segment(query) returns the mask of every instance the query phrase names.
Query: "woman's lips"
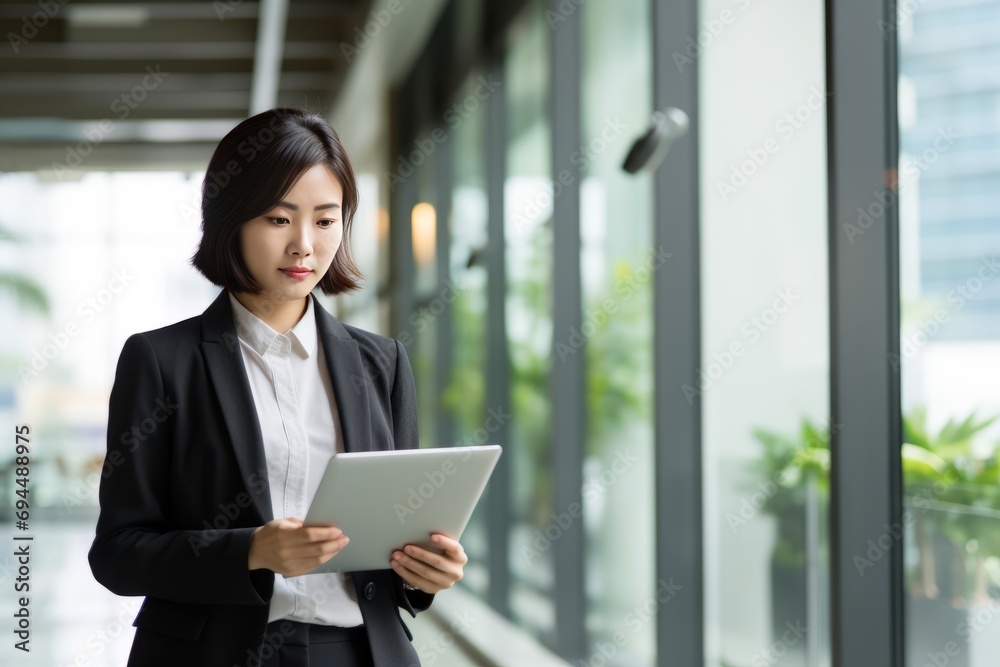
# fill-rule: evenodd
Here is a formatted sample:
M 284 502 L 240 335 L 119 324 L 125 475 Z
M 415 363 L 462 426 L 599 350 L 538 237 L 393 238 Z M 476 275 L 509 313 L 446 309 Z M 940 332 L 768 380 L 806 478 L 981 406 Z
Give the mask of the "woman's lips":
M 302 280 L 309 276 L 313 272 L 309 269 L 299 270 L 279 269 L 282 273 L 290 278 L 297 280 Z

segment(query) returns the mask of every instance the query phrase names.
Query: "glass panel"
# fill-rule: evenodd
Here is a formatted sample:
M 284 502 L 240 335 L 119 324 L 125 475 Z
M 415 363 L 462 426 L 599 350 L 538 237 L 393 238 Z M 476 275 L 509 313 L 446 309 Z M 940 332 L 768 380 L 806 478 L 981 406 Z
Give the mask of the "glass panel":
M 506 294 L 507 334 L 511 363 L 512 418 L 508 451 L 512 482 L 512 532 L 510 541 L 511 605 L 515 619 L 550 645 L 554 643 L 554 597 L 553 552 L 547 547 L 543 533 L 552 513 L 549 434 L 551 407 L 548 395 L 552 334 L 551 308 L 552 232 L 551 228 L 552 194 L 550 158 L 551 144 L 547 105 L 550 33 L 541 2 L 533 1 L 511 30 L 513 46 L 507 56 L 505 89 L 507 97 L 508 119 L 507 173 L 504 182 L 507 289 Z
M 0 323 L 0 419 L 11 436 L 0 461 L 0 515 L 13 530 L 12 504 L 16 497 L 13 425 L 28 424 L 32 431 L 27 502 L 30 508 L 28 535 L 45 548 L 32 549 L 33 578 L 30 598 L 31 658 L 0 660 L 0 664 L 116 666 L 126 663 L 134 629 L 130 626 L 142 599 L 117 597 L 94 580 L 85 557 L 94 536 L 98 490 L 104 463 L 109 396 L 121 347 L 127 336 L 195 316 L 210 304 L 219 291 L 186 263 L 200 240 L 200 187 L 203 174 L 168 172 L 123 173 L 85 172 L 75 181 L 56 181 L 36 173 L 0 174 Z M 12 593 L 18 565 L 12 550 L 0 560 L 0 577 Z M 3 655 L 14 655 L 14 648 L 6 645 Z
M 1000 99 L 995 78 L 1000 65 L 1000 1 L 950 3 L 930 0 L 922 3 L 900 3 L 898 19 L 899 54 L 901 334 L 901 358 L 888 360 L 902 375 L 906 606 L 906 650 L 908 666 L 921 667 L 925 664 L 976 667 L 995 664 L 1000 647 L 1000 538 L 1000 501 L 997 453 L 1000 437 L 1000 297 L 1000 203 L 997 154 L 1000 147 Z M 868 209 L 883 205 L 873 200 Z
M 685 53 L 675 54 L 674 64 L 684 72 L 685 58 L 697 59 L 700 81 L 702 356 L 698 375 L 676 389 L 692 399 L 700 395 L 703 408 L 705 635 L 706 664 L 718 667 L 758 665 L 829 665 L 827 490 L 829 463 L 829 391 L 824 9 L 822 0 L 765 4 L 725 0 L 700 0 L 701 30 Z
M 455 425 L 456 445 L 476 445 L 494 442 L 499 411 L 488 411 L 485 402 L 485 357 L 487 306 L 487 280 L 486 259 L 488 203 L 484 170 L 484 128 L 485 104 L 474 94 L 478 88 L 482 94 L 479 72 L 475 72 L 459 92 L 451 108 L 461 108 L 462 112 L 452 116 L 453 184 L 450 227 L 452 291 L 455 295 L 452 310 L 454 338 L 452 376 L 442 398 L 443 408 L 451 413 Z M 462 584 L 485 596 L 488 582 L 486 531 L 487 502 L 480 501 L 462 538 L 462 543 L 469 557 Z
M 76 182 L 48 182 L 31 173 L 0 175 L 0 199 L 5 205 L 0 227 L 1 246 L 0 321 L 17 324 L 0 332 L 0 411 L 32 425 L 39 446 L 31 470 L 32 508 L 81 516 L 96 507 L 100 468 L 105 453 L 108 397 L 122 343 L 131 333 L 152 329 L 198 314 L 211 303 L 218 290 L 184 262 L 196 249 L 200 236 L 200 174 L 89 172 Z M 11 503 L 10 475 L 2 475 L 8 486 L 0 497 L 0 506 Z M 22 268 L 33 265 L 46 267 L 39 272 Z
M 589 3 L 583 6 L 583 143 L 569 177 L 581 180 L 582 272 L 584 316 L 581 335 L 586 338 L 587 408 L 587 436 L 583 478 L 590 655 L 601 655 L 600 646 L 615 646 L 615 652 L 606 665 L 651 665 L 655 663 L 655 622 L 636 623 L 635 611 L 656 593 L 654 512 L 635 510 L 655 507 L 653 471 L 652 272 L 661 265 L 652 246 L 652 193 L 649 172 L 629 176 L 621 167 L 633 137 L 641 133 L 652 115 L 649 0 L 629 0 L 625 2 Z M 576 353 L 571 333 L 564 336 L 565 354 Z
M 437 425 L 436 412 L 439 402 L 435 379 L 436 341 L 438 320 L 429 309 L 437 295 L 437 274 L 435 262 L 436 218 L 437 213 L 432 203 L 437 200 L 434 196 L 433 161 L 424 159 L 415 171 L 417 199 L 412 203 L 410 211 L 411 239 L 414 264 L 414 312 L 409 314 L 403 328 L 412 332 L 414 342 L 409 355 L 415 380 L 418 408 L 418 421 L 421 447 L 435 447 L 441 445 L 437 441 Z M 430 137 L 424 136 L 425 141 L 431 141 Z

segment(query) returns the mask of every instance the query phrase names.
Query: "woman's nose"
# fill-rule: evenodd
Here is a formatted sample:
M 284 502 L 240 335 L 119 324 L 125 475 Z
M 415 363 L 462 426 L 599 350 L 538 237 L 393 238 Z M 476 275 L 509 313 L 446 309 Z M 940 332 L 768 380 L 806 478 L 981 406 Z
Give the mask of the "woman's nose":
M 292 238 L 289 243 L 289 252 L 293 255 L 310 255 L 312 252 L 312 233 L 309 225 L 293 226 Z

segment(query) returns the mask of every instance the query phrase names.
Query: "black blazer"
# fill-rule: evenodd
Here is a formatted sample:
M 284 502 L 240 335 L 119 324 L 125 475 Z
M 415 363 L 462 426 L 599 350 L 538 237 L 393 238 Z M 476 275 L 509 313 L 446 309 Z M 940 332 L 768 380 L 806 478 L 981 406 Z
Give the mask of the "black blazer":
M 222 667 L 257 664 L 253 658 L 262 650 L 274 575 L 270 570 L 247 570 L 248 551 L 253 529 L 273 519 L 262 439 L 226 289 L 201 315 L 159 329 L 131 335 L 123 345 L 110 398 L 107 453 L 99 493 L 101 510 L 88 560 L 96 580 L 118 595 L 147 596 L 134 622 L 136 628 L 129 667 L 188 666 Z M 418 447 L 417 410 L 413 377 L 404 348 L 396 341 L 340 323 L 315 301 L 314 310 L 339 412 L 346 451 L 405 449 Z M 433 595 L 403 589 L 402 580 L 392 569 L 351 573 L 376 667 L 420 665 L 410 634 L 397 611 L 399 606 L 414 616 L 431 605 Z

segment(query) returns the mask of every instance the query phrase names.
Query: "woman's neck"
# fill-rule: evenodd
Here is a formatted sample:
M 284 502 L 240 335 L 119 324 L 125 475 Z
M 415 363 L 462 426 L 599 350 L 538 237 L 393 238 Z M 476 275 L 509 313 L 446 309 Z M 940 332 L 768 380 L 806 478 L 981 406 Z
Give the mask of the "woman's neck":
M 279 333 L 286 333 L 299 322 L 307 310 L 309 297 L 290 301 L 272 299 L 263 294 L 255 295 L 247 293 L 234 293 L 234 297 L 249 311 Z

